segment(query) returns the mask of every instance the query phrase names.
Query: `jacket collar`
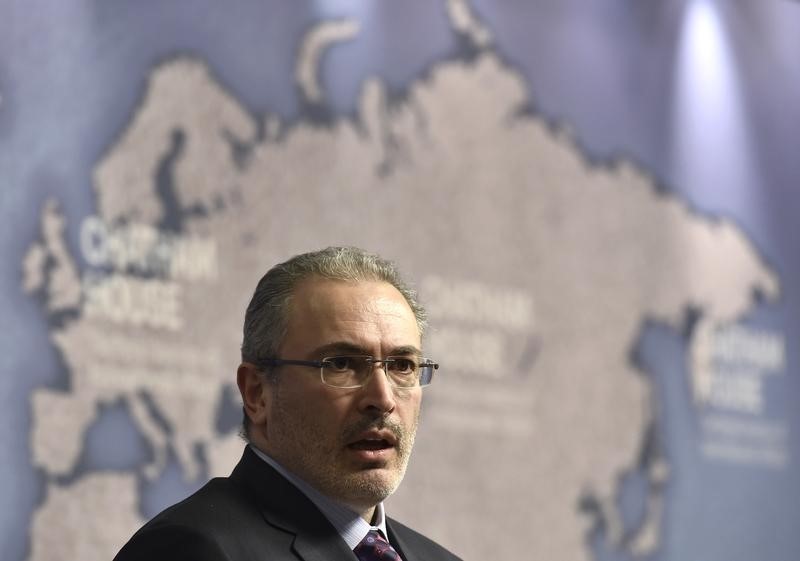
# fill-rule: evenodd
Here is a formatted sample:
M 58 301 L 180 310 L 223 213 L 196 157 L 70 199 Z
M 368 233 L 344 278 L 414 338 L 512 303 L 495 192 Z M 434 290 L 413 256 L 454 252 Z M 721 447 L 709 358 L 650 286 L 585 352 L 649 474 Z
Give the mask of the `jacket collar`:
M 389 535 L 388 537 L 390 542 L 400 555 L 403 561 L 425 561 L 416 555 L 414 551 L 396 531 L 397 527 L 393 520 L 387 517 L 386 522 Z
M 241 459 L 229 478 L 243 493 L 256 502 L 257 507 L 268 524 L 283 531 L 294 535 L 293 548 L 298 555 L 306 561 L 331 561 L 336 559 L 353 560 L 353 554 L 332 525 L 310 500 L 305 495 L 270 466 L 255 455 L 247 446 Z

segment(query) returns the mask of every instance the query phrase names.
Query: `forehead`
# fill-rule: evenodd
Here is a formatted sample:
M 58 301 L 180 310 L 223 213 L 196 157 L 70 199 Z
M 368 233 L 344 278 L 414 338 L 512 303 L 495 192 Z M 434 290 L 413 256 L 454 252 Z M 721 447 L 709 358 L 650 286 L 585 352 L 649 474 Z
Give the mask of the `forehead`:
M 419 346 L 419 332 L 414 314 L 404 297 L 394 286 L 383 281 L 342 281 L 313 277 L 298 284 L 293 292 L 289 308 L 286 339 L 287 345 L 301 342 L 307 345 L 321 345 L 339 341 L 348 342 L 366 347 L 390 345 L 410 345 Z

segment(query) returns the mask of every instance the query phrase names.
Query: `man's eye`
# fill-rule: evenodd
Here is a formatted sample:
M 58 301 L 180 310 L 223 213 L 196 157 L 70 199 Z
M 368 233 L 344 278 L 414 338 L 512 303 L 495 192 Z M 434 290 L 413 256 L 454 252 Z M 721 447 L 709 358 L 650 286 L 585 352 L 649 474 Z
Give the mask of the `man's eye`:
M 352 357 L 343 356 L 341 357 L 335 357 L 329 358 L 324 361 L 327 368 L 334 371 L 346 371 L 352 369 L 353 363 Z
M 416 371 L 417 367 L 416 363 L 414 360 L 406 358 L 392 358 L 391 368 L 394 372 L 402 374 L 412 374 Z

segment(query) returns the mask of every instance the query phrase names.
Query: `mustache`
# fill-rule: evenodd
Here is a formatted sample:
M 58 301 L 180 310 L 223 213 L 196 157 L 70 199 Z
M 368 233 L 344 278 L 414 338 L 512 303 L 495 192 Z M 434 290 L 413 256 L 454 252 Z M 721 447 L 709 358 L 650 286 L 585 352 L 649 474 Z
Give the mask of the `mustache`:
M 346 427 L 342 435 L 342 442 L 348 442 L 355 438 L 360 434 L 369 430 L 389 430 L 394 436 L 399 445 L 404 445 L 406 438 L 406 432 L 403 426 L 399 422 L 383 417 L 363 417 L 351 425 Z

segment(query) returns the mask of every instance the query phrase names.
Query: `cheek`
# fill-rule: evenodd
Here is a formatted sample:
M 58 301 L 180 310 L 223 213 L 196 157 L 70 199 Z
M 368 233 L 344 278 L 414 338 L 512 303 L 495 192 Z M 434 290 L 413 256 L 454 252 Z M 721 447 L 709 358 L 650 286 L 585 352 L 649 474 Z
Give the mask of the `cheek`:
M 319 434 L 326 435 L 330 438 L 336 438 L 341 434 L 352 414 L 351 400 L 344 399 L 327 396 L 313 396 L 303 395 L 296 404 L 307 425 L 313 425 Z
M 415 428 L 421 409 L 421 396 L 417 394 L 413 394 L 404 398 L 399 396 L 397 403 L 400 416 L 405 424 L 410 427 L 414 426 Z

